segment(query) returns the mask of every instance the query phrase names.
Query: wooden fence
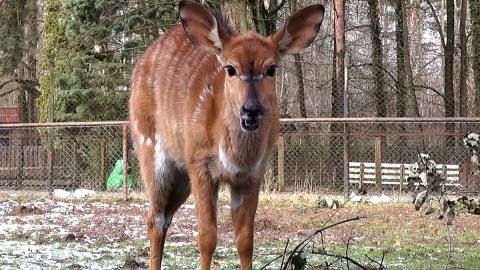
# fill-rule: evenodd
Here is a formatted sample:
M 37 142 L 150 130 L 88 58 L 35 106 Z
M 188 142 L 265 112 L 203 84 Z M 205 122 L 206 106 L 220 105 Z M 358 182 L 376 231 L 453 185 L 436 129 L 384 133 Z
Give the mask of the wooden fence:
M 9 146 L 0 146 L 0 186 L 13 186 L 17 187 L 28 186 L 37 186 L 41 187 L 50 185 L 55 186 L 72 186 L 74 183 L 74 154 L 71 149 L 53 150 L 49 151 L 46 147 L 40 146 L 7 145 Z

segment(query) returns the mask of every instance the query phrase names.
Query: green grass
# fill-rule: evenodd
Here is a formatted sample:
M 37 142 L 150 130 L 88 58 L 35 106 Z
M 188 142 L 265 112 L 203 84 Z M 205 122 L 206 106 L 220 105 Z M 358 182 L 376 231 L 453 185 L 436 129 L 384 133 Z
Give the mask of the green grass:
M 381 261 L 384 254 L 384 262 L 388 269 L 414 270 L 427 269 L 444 269 L 448 259 L 448 243 L 446 239 L 446 232 L 442 231 L 433 236 L 426 235 L 421 231 L 414 233 L 405 229 L 385 236 L 382 241 L 373 243 L 362 240 L 352 240 L 348 247 L 348 256 L 366 265 L 379 267 L 369 259 Z M 123 267 L 127 258 L 132 258 L 147 265 L 148 259 L 148 240 L 144 240 L 131 243 L 105 244 L 98 243 L 91 245 L 78 245 L 74 243 L 55 243 L 53 248 L 48 248 L 53 252 L 52 256 L 56 258 L 55 264 L 48 260 L 46 265 L 42 260 L 35 260 L 37 268 L 48 269 L 48 265 L 62 265 L 66 267 L 78 265 L 91 269 L 111 269 L 110 266 Z M 466 245 L 458 244 L 465 240 L 480 239 L 480 232 L 469 232 L 458 237 L 453 235 L 451 259 L 448 264 L 448 269 L 478 269 L 480 265 L 478 258 L 480 251 L 480 245 Z M 181 245 L 177 243 L 167 243 L 164 264 L 167 269 L 199 269 L 199 254 L 197 246 L 192 243 L 185 243 Z M 254 267 L 259 269 L 283 253 L 286 243 L 280 241 L 276 242 L 260 240 L 256 242 Z M 238 258 L 233 244 L 219 244 L 214 257 L 214 262 L 222 269 L 238 269 Z M 318 269 L 327 262 L 332 264 L 332 269 L 347 269 L 347 264 L 343 262 L 334 262 L 333 258 L 315 254 L 310 254 L 307 259 L 308 264 L 306 269 Z M 347 251 L 347 245 L 343 243 L 326 243 L 325 247 L 329 254 L 345 255 Z M 23 265 L 14 259 L 8 262 L 0 260 L 5 269 L 14 269 Z M 322 246 L 318 238 L 314 245 L 310 245 L 304 250 L 315 251 Z M 280 259 L 264 269 L 279 269 L 282 260 Z M 291 241 L 288 250 L 292 250 L 299 241 Z M 365 227 L 361 230 L 378 230 L 378 228 L 371 228 Z M 7 256 L 16 256 L 14 251 L 10 251 Z M 68 257 L 68 261 L 61 262 L 61 257 Z M 68 255 L 64 255 L 65 250 L 73 250 Z M 350 263 L 350 269 L 357 269 Z
M 456 219 L 451 227 L 451 251 L 449 255 L 449 244 L 446 226 L 431 216 L 425 216 L 412 210 L 402 215 L 414 218 L 404 218 L 405 222 L 398 224 L 398 220 L 391 214 L 396 212 L 396 207 L 403 206 L 402 210 L 411 209 L 411 205 L 393 203 L 380 206 L 347 204 L 343 209 L 343 217 L 353 217 L 369 212 L 367 219 L 340 225 L 326 231 L 323 246 L 329 254 L 346 255 L 364 265 L 378 269 L 378 265 L 371 260 L 379 262 L 383 259 L 385 266 L 389 269 L 409 270 L 442 269 L 448 264 L 448 269 L 480 269 L 480 232 L 477 220 L 475 224 L 463 223 Z M 15 229 L 7 236 L 0 233 L 0 244 L 5 247 L 0 249 L 0 269 L 136 269 L 127 267 L 127 260 L 133 260 L 142 265 L 137 269 L 145 269 L 148 264 L 148 240 L 118 242 L 113 244 L 102 242 L 81 244 L 65 241 L 65 236 L 51 237 L 45 239 L 41 236 Z M 325 220 L 311 220 L 308 213 L 324 211 L 333 216 L 335 221 L 341 220 L 333 210 L 324 210 L 316 208 L 316 197 L 296 195 L 274 196 L 262 198 L 260 204 L 273 208 L 292 207 L 300 217 L 291 216 L 291 223 L 301 224 L 314 231 L 324 224 Z M 200 260 L 198 248 L 195 243 L 178 243 L 167 241 L 164 258 L 164 269 L 198 269 Z M 256 239 L 254 255 L 254 269 L 260 269 L 277 257 L 281 257 L 285 249 L 286 241 L 270 241 Z M 343 261 L 335 261 L 335 258 L 312 253 L 318 252 L 322 246 L 320 236 L 316 236 L 313 244 L 309 244 L 304 250 L 308 252 L 306 269 L 319 269 L 327 263 L 332 265 L 330 269 L 359 269 Z M 213 259 L 214 263 L 221 269 L 239 269 L 239 262 L 233 242 L 219 243 Z M 264 269 L 279 269 L 282 259 L 280 258 Z M 289 242 L 287 251 L 291 251 L 302 239 Z

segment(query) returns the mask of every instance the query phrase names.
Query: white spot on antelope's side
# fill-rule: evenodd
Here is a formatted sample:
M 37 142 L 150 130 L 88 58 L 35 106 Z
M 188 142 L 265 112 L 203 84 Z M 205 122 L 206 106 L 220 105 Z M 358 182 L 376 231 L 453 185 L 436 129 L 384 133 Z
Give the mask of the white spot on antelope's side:
M 155 146 L 154 161 L 154 168 L 156 176 L 161 179 L 165 178 L 166 168 L 166 163 L 167 159 L 166 152 L 163 145 L 162 141 L 158 133 L 155 137 L 156 142 Z
M 212 93 L 211 85 L 209 84 L 205 86 L 200 95 L 200 101 L 203 102 L 205 101 L 207 95 L 211 95 Z
M 195 108 L 194 113 L 193 111 L 193 115 L 192 117 L 194 122 L 197 122 L 202 110 L 202 103 L 199 103 Z
M 145 142 L 145 138 L 144 135 L 140 135 L 139 140 L 139 144 L 141 145 Z
M 223 149 L 219 144 L 219 158 L 225 170 L 226 170 L 232 174 L 234 174 L 234 175 L 245 171 L 244 170 L 236 164 L 234 163 L 230 160 L 228 158 L 223 150 Z

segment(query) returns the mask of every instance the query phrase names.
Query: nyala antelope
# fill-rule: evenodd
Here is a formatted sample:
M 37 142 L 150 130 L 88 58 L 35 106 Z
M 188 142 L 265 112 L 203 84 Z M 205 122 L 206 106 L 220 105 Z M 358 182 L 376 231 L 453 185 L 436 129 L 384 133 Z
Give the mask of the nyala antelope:
M 210 269 L 212 258 L 217 242 L 217 212 L 216 207 L 219 185 L 224 184 L 229 185 L 231 196 L 231 216 L 235 231 L 235 242 L 242 269 L 251 269 L 253 253 L 254 221 L 260 189 L 268 159 L 280 132 L 275 89 L 275 74 L 283 56 L 296 53 L 310 45 L 317 35 L 324 15 L 324 7 L 320 5 L 309 6 L 293 14 L 277 32 L 270 36 L 264 37 L 254 32 L 239 34 L 230 27 L 228 19 L 219 13 L 213 13 L 201 5 L 190 1 L 181 1 L 178 6 L 182 25 L 173 27 L 158 38 L 139 59 L 134 69 L 131 83 L 130 114 L 131 132 L 139 162 L 143 186 L 149 198 L 148 231 L 150 242 L 150 269 L 160 269 L 166 235 L 174 214 L 192 192 L 195 201 L 198 224 L 198 240 L 201 259 L 201 269 Z

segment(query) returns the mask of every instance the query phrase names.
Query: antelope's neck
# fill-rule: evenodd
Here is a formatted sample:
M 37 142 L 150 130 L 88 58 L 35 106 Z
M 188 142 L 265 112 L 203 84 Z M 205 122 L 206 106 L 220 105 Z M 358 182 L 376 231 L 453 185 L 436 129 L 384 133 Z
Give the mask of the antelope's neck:
M 227 116 L 223 119 L 226 123 L 222 129 L 221 137 L 219 135 L 218 150 L 218 157 L 221 163 L 222 167 L 232 174 L 253 173 L 257 173 L 266 159 L 266 153 L 269 127 L 265 126 L 254 132 L 249 133 L 242 131 L 238 117 Z

